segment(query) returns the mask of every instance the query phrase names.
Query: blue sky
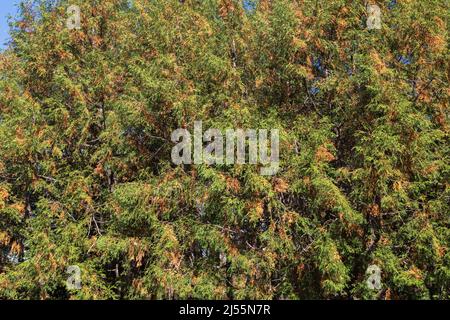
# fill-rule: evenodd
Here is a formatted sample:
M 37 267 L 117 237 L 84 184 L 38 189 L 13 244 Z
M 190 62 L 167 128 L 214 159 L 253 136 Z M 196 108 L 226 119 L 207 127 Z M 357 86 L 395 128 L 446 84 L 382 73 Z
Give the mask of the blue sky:
M 3 49 L 5 47 L 5 43 L 8 39 L 9 37 L 8 32 L 9 26 L 8 28 L 7 17 L 10 14 L 14 16 L 16 14 L 17 10 L 17 6 L 15 4 L 19 1 L 17 0 L 0 0 L 0 49 Z
M 14 16 L 17 12 L 17 3 L 21 0 L 0 0 L 0 51 L 5 48 L 5 44 L 9 38 L 8 29 L 9 31 L 8 21 L 7 17 L 10 15 Z M 254 0 L 244 0 L 244 6 L 246 9 L 250 9 L 254 8 L 254 3 L 253 5 Z

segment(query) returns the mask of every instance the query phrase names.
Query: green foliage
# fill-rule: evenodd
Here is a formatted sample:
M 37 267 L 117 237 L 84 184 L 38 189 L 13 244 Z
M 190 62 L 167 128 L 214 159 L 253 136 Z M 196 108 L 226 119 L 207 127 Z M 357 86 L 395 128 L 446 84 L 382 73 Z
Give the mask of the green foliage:
M 366 11 L 363 1 L 257 0 L 255 10 L 247 10 L 238 0 L 141 0 L 49 1 L 42 0 L 23 3 L 20 16 L 12 25 L 12 43 L 0 58 L 0 298 L 23 299 L 450 299 L 449 121 L 449 3 L 442 0 L 375 1 L 382 9 L 382 30 L 365 29 Z M 280 130 L 280 171 L 273 177 L 260 176 L 258 165 L 174 165 L 171 160 L 171 133 L 178 128 L 192 129 L 195 120 L 203 120 L 203 128 L 276 128 Z M 75 265 L 81 269 L 81 290 L 66 289 L 67 267 Z M 375 264 L 382 270 L 381 290 L 368 289 L 366 269 Z M 80 6 L 82 28 L 70 30 L 66 27 L 68 5 Z

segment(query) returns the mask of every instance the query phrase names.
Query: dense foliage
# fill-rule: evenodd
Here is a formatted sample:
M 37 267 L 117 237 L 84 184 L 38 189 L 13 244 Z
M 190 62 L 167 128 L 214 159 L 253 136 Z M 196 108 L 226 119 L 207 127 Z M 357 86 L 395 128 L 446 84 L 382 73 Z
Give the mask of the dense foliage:
M 12 41 L 0 59 L 0 299 L 185 299 L 450 299 L 449 122 L 449 2 L 445 0 L 373 0 L 382 10 L 382 29 L 366 29 L 366 1 L 268 0 L 253 1 L 221 0 L 64 0 L 23 2 L 18 18 L 11 22 Z M 195 120 L 202 120 L 204 128 L 280 128 L 280 171 L 274 176 L 261 176 L 257 165 L 174 165 L 171 160 L 171 131 L 180 128 L 192 129 Z M 381 268 L 382 290 L 371 290 L 367 285 L 367 269 L 371 264 Z M 81 269 L 81 290 L 66 289 L 67 267 L 74 265 Z M 81 29 L 67 29 L 67 6 L 78 5 L 81 10 Z

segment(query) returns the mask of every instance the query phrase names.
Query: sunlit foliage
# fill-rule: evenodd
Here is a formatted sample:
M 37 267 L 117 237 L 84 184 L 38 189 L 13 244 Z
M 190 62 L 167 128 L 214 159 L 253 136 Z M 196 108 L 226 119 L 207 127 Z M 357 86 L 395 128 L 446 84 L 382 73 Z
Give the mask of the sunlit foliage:
M 365 1 L 267 0 L 242 2 L 235 0 L 96 0 L 44 1 L 24 2 L 18 19 L 12 22 L 12 42 L 0 59 L 0 297 L 22 299 L 185 299 L 450 299 L 449 102 L 449 2 L 444 0 L 371 1 L 382 9 L 382 29 L 367 30 Z M 273 177 L 260 176 L 258 166 L 172 165 L 170 132 L 179 128 L 192 128 L 195 120 L 202 120 L 205 128 L 280 128 L 280 171 Z M 372 290 L 366 285 L 368 266 L 377 265 L 382 270 L 382 290 Z M 67 266 L 81 267 L 81 290 L 66 289 Z M 80 6 L 82 28 L 70 30 L 66 27 L 68 5 Z

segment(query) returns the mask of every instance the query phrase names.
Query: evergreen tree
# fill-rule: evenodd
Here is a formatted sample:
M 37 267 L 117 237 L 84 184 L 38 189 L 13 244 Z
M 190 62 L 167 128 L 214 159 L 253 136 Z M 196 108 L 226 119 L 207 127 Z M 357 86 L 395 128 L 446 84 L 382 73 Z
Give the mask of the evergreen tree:
M 11 23 L 12 40 L 7 50 L 0 54 L 0 287 L 0 298 L 14 299 L 450 299 L 449 102 L 449 2 L 444 0 L 372 0 L 381 10 L 381 29 L 368 29 L 366 1 L 266 0 L 255 1 L 221 0 L 34 0 L 21 3 L 19 18 Z M 182 127 L 192 132 L 194 121 L 202 120 L 204 128 L 280 129 L 280 170 L 275 176 L 261 176 L 258 165 L 175 165 L 171 159 L 171 132 Z M 66 288 L 67 268 L 76 265 L 81 271 L 81 289 Z M 375 290 L 367 285 L 371 265 L 381 269 L 381 288 Z M 72 5 L 80 7 L 80 28 L 66 27 Z

